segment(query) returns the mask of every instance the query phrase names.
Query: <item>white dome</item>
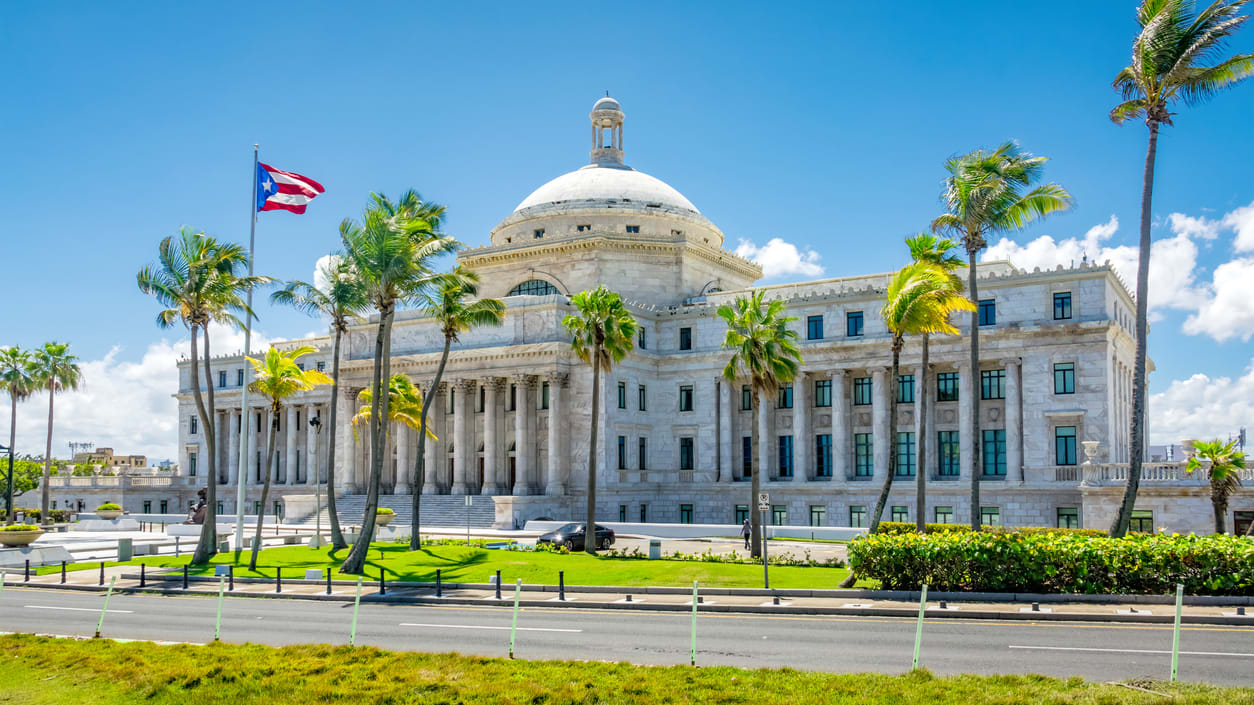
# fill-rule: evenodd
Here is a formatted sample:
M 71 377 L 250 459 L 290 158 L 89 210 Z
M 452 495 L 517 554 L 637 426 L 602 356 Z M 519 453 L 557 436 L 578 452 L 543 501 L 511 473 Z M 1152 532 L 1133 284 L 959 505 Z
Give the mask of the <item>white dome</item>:
M 600 99 L 595 103 L 592 109 L 594 112 L 597 111 L 604 110 L 621 111 L 621 105 L 615 100 L 607 95 L 607 96 Z
M 643 206 L 657 204 L 699 213 L 698 209 L 679 192 L 659 179 L 628 167 L 613 165 L 589 165 L 555 178 L 534 191 L 516 207 L 515 212 L 531 207 L 560 202 L 605 201 L 609 200 L 628 201 Z

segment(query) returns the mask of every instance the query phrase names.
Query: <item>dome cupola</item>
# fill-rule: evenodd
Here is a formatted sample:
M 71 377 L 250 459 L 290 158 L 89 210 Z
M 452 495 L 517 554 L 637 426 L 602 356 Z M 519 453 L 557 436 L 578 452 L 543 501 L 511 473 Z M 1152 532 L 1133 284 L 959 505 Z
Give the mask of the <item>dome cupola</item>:
M 595 164 L 624 165 L 623 138 L 623 127 L 624 115 L 618 102 L 609 96 L 608 91 L 606 95 L 595 103 L 590 114 L 592 125 L 592 140 L 591 161 Z

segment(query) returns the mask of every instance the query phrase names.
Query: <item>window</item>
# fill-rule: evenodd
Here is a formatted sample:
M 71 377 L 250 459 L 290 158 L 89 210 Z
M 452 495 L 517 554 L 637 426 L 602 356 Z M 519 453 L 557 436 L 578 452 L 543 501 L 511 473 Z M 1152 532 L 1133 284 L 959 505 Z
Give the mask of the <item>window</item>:
M 949 524 L 953 523 L 953 510 L 952 506 L 937 506 L 934 510 L 934 522 L 941 524 Z
M 216 502 L 217 506 L 216 507 L 216 512 L 219 516 L 224 514 L 224 503 L 221 499 Z
M 481 413 L 485 410 L 486 396 L 486 387 L 481 385 L 478 388 L 477 412 Z M 511 398 L 511 409 L 515 408 L 515 403 Z M 511 396 L 513 396 L 514 389 L 511 384 Z
M 1054 365 L 1054 382 L 1055 394 L 1075 394 L 1075 363 L 1058 363 Z
M 900 505 L 895 505 L 891 507 L 891 522 L 909 522 L 909 515 L 908 506 Z
M 823 338 L 823 315 L 807 316 L 807 340 L 818 340 Z
M 998 507 L 980 507 L 980 522 L 982 526 L 1001 526 L 1000 511 Z
M 955 430 L 938 432 L 938 475 L 944 477 L 957 477 L 960 473 L 960 449 L 959 432 Z
M 639 523 L 647 523 L 647 504 L 641 503 L 639 510 Z
M 741 524 L 749 518 L 749 509 L 748 505 L 735 505 L 735 524 Z
M 1153 510 L 1132 510 L 1129 530 L 1133 532 L 1148 533 L 1153 533 L 1155 529 L 1154 525 Z
M 160 500 L 159 505 L 159 513 L 163 514 L 168 513 L 168 500 Z
M 638 385 L 638 411 L 647 411 L 647 391 L 645 385 Z
M 647 441 L 645 437 L 638 437 L 638 470 L 647 470 Z
M 152 506 L 151 500 L 144 500 L 142 505 L 143 507 L 142 511 L 146 514 L 151 513 L 151 504 Z
M 680 470 L 693 470 L 695 465 L 694 440 L 692 437 L 682 437 L 680 440 Z
M 959 376 L 957 372 L 946 372 L 937 374 L 937 402 L 959 401 Z
M 985 370 L 981 372 L 981 399 L 988 400 L 996 400 L 1005 398 L 1005 370 Z
M 577 232 L 585 232 L 590 231 L 592 225 L 588 224 L 581 224 L 576 226 L 577 228 Z
M 855 477 L 871 477 L 873 473 L 873 445 L 871 433 L 855 433 Z
M 189 453 L 188 457 L 189 471 L 189 476 L 193 477 L 197 475 L 197 463 L 198 457 L 196 453 Z
M 647 350 L 647 336 L 646 331 L 642 326 L 638 331 L 638 339 L 637 343 L 638 347 L 642 350 Z
M 812 505 L 809 507 L 810 519 L 810 526 L 815 527 L 824 526 L 826 523 L 826 507 L 822 505 Z
M 540 410 L 546 410 L 550 408 L 550 383 L 546 381 L 541 383 L 541 397 Z
M 789 409 L 793 408 L 793 387 L 790 383 L 789 385 L 782 385 L 779 390 L 777 408 L 784 409 Z
M 771 510 L 771 525 L 776 526 L 787 525 L 787 509 L 786 505 L 772 505 Z
M 450 388 L 448 394 L 448 408 L 446 409 L 447 413 L 451 414 L 455 413 L 455 389 Z
M 619 409 L 626 409 L 627 402 L 626 401 L 626 383 L 620 380 L 617 384 L 617 403 Z
M 326 365 L 325 361 L 318 361 L 316 367 L 317 371 L 321 372 L 325 372 L 325 365 Z
M 693 385 L 682 385 L 679 389 L 679 412 L 689 412 L 693 411 Z
M 752 409 L 752 392 L 749 385 L 743 385 L 741 392 L 741 410 L 743 411 Z
M 1078 508 L 1074 507 L 1059 507 L 1057 510 L 1057 527 L 1072 529 L 1079 528 L 1079 517 Z
M 619 522 L 624 523 L 627 521 L 627 505 L 619 505 Z
M 855 378 L 853 382 L 853 403 L 855 406 L 860 405 L 871 405 L 873 397 L 873 383 L 872 378 L 865 377 Z
M 510 290 L 507 296 L 526 295 L 534 295 L 538 296 L 549 295 L 559 293 L 554 285 L 546 281 L 533 279 L 521 283 Z
M 778 437 L 779 477 L 793 477 L 793 437 L 790 435 L 783 435 Z
M 817 434 L 816 439 L 815 470 L 816 477 L 832 477 L 832 459 L 831 434 Z
M 854 505 L 849 507 L 849 526 L 855 528 L 862 528 L 866 527 L 866 507 L 863 505 Z
M 989 476 L 1004 477 L 1006 473 L 1006 431 L 1002 429 L 983 429 L 982 433 L 983 441 L 982 452 L 983 474 Z
M 992 326 L 996 324 L 996 308 L 994 299 L 981 299 L 978 305 L 978 326 Z
M 244 386 L 245 370 L 239 369 L 237 372 L 237 381 L 236 386 Z
M 196 435 L 198 431 L 198 417 L 192 416 L 189 420 L 189 434 Z
M 914 476 L 916 472 L 916 441 L 914 432 L 897 432 L 897 454 L 896 477 Z
M 539 239 L 543 237 L 545 233 L 545 229 L 535 229 L 533 232 L 533 239 Z
M 226 387 L 227 379 L 227 375 L 226 371 L 219 371 L 218 376 L 218 387 L 222 388 Z
M 1055 428 L 1055 439 L 1056 465 L 1076 465 L 1076 427 L 1072 426 L 1060 426 Z
M 626 225 L 626 233 L 637 234 L 641 231 L 638 225 Z
M 1053 294 L 1053 316 L 1055 320 L 1064 320 L 1072 318 L 1072 298 L 1070 292 L 1058 292 Z
M 831 380 L 816 380 L 815 385 L 815 407 L 832 407 L 832 384 Z
M 261 515 L 261 503 L 258 499 L 258 501 L 254 501 L 253 506 L 253 515 Z
M 508 409 L 510 411 L 516 411 L 518 398 L 517 389 L 517 384 L 511 383 L 509 388 Z M 483 396 L 481 388 L 480 401 L 480 406 L 483 407 Z
M 302 363 L 297 363 L 300 370 L 303 371 L 305 370 L 305 363 L 301 362 Z
M 679 510 L 679 522 L 682 524 L 693 524 L 693 504 L 681 504 Z
M 914 379 L 914 375 L 901 375 L 898 377 L 897 398 L 898 403 L 913 403 L 915 400 Z
M 618 469 L 622 470 L 626 469 L 627 463 L 626 457 L 627 453 L 626 448 L 626 437 L 621 435 L 617 437 L 618 445 L 617 444 L 618 453 Z
M 681 351 L 692 350 L 692 331 L 691 327 L 681 327 L 679 331 L 679 348 Z
M 752 436 L 744 436 L 742 439 L 742 475 L 747 478 L 752 476 L 753 460 Z
M 857 337 L 863 335 L 863 313 L 860 311 L 846 312 L 846 333 L 847 337 Z

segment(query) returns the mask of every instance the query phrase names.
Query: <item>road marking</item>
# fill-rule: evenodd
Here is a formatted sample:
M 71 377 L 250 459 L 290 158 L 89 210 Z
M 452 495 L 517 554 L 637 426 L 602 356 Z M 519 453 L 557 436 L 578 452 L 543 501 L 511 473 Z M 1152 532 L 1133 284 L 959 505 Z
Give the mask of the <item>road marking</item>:
M 1094 652 L 1149 654 L 1171 654 L 1171 650 L 1148 650 L 1078 647 L 1032 646 L 1011 645 L 1007 648 L 1014 649 Z M 1179 654 L 1187 655 L 1233 657 L 1254 658 L 1254 653 L 1212 652 L 1186 651 L 1180 651 Z
M 456 629 L 506 630 L 511 627 L 499 626 L 466 625 L 424 623 L 401 623 L 397 626 L 416 627 L 449 628 Z M 518 627 L 517 631 L 550 632 L 573 633 L 582 633 L 583 629 L 545 628 L 540 628 Z
M 24 608 L 39 609 L 74 611 L 98 612 L 101 610 L 94 608 L 84 608 L 57 606 L 29 605 L 25 605 Z M 134 613 L 130 610 L 126 610 L 112 609 L 107 612 L 114 613 Z

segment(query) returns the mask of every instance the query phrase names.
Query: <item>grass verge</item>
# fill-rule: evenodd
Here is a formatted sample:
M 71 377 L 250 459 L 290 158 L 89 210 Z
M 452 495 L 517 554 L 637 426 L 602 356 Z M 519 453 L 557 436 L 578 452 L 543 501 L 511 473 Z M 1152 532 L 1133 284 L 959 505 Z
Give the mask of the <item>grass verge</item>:
M 1171 698 L 1119 686 L 1033 676 L 973 676 L 935 677 L 924 670 L 901 676 L 866 674 L 839 675 L 768 669 L 649 667 L 593 662 L 534 661 L 471 657 L 449 654 L 395 653 L 368 647 L 295 646 L 282 648 L 218 643 L 205 646 L 161 646 L 148 642 L 53 639 L 22 635 L 0 636 L 0 683 L 6 683 L 0 701 L 64 705 L 133 702 L 161 705 L 261 703 L 277 705 L 335 702 L 368 703 L 501 703 L 508 704 L 567 703 L 643 705 L 701 703 L 752 703 L 756 705 L 798 705 L 846 703 L 865 705 L 1145 705 L 1153 704 L 1225 705 L 1254 702 L 1254 689 L 1224 688 L 1198 684 L 1138 683 L 1140 687 L 1168 694 Z

